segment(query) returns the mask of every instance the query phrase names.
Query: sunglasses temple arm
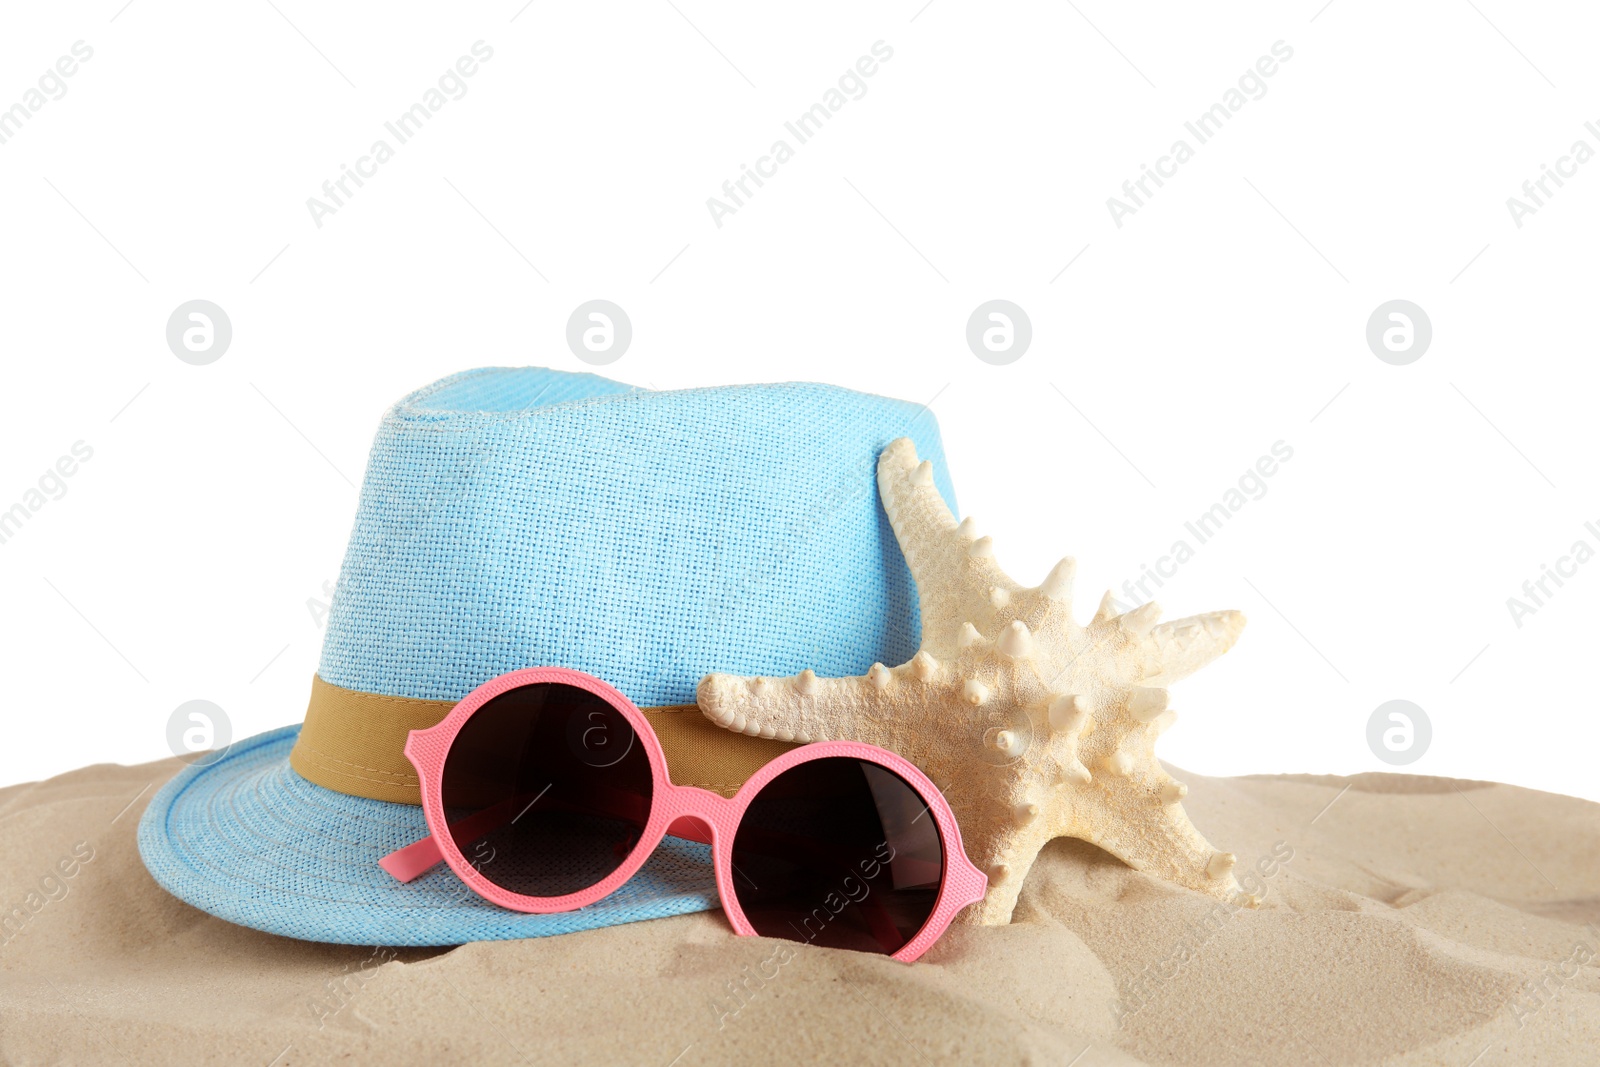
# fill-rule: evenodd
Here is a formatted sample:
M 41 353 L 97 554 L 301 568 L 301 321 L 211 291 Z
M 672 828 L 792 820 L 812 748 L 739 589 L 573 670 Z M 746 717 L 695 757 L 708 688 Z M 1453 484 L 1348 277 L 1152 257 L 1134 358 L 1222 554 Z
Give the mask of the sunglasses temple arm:
M 378 860 L 380 867 L 400 882 L 408 883 L 442 862 L 443 858 L 438 846 L 431 835 L 391 853 Z
M 379 866 L 399 881 L 407 883 L 414 880 L 443 861 L 443 855 L 432 834 L 379 859 Z M 476 840 L 512 819 L 522 798 L 516 796 L 449 825 L 453 837 L 465 840 Z
M 892 920 L 881 900 L 874 896 L 869 896 L 863 903 L 863 910 L 872 933 L 886 953 L 891 955 L 903 947 L 906 941 Z

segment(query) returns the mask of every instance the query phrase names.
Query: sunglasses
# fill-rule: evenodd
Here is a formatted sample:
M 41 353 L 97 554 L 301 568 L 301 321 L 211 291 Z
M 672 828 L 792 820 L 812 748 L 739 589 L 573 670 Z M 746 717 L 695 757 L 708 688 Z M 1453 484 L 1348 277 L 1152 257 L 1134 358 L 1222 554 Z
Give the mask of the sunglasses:
M 915 959 L 936 941 L 962 908 L 983 898 L 987 878 L 966 858 L 951 808 L 929 779 L 911 763 L 877 746 L 845 741 L 816 742 L 787 752 L 750 777 L 732 798 L 670 781 L 660 742 L 642 713 L 627 697 L 597 678 L 567 668 L 543 667 L 504 673 L 473 690 L 435 727 L 411 732 L 404 752 L 419 774 L 422 804 L 430 836 L 381 859 L 383 869 L 407 883 L 444 861 L 471 890 L 494 904 L 522 912 L 554 913 L 592 905 L 625 884 L 667 835 L 711 846 L 720 904 L 736 932 Z

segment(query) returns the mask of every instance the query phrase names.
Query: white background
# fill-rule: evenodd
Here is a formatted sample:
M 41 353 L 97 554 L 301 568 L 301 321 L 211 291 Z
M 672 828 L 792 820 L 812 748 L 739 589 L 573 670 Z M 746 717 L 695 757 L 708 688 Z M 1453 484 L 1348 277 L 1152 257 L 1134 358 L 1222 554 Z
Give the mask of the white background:
M 963 511 L 979 517 L 1011 574 L 1035 582 L 1062 553 L 1080 559 L 1079 612 L 1153 561 L 1280 439 L 1294 457 L 1159 593 L 1170 617 L 1235 606 L 1252 620 L 1234 651 L 1174 690 L 1179 717 L 1160 754 L 1200 774 L 1381 771 L 1364 734 L 1374 707 L 1400 697 L 1426 708 L 1435 737 L 1413 772 L 1507 781 L 1600 799 L 1593 669 L 1600 561 L 1590 563 L 1517 628 L 1505 602 L 1600 521 L 1593 464 L 1595 246 L 1600 160 L 1587 165 L 1519 229 L 1505 203 L 1600 119 L 1596 13 L 1581 6 L 1469 2 L 1189 5 L 927 3 L 762 5 L 656 0 L 622 4 L 339 5 L 100 0 L 92 4 L 8 5 L 0 17 L 0 108 L 14 104 L 80 39 L 94 55 L 0 150 L 1 511 L 81 439 L 94 454 L 0 551 L 0 652 L 7 720 L 0 784 L 36 779 L 95 761 L 138 762 L 167 755 L 166 720 L 180 702 L 203 697 L 224 707 L 237 737 L 300 720 L 323 634 L 307 605 L 336 577 L 371 437 L 383 409 L 407 391 L 453 371 L 495 363 L 585 369 L 564 345 L 565 320 L 582 300 L 610 298 L 631 314 L 634 344 L 605 374 L 658 387 L 809 378 L 934 404 Z M 320 229 L 305 206 L 481 38 L 495 54 L 448 104 Z M 894 57 L 720 229 L 705 204 L 882 39 Z M 1280 39 L 1294 57 L 1120 229 L 1105 201 L 1159 156 Z M 1032 317 L 1032 348 L 1008 367 L 980 363 L 964 343 L 967 316 L 990 298 L 1014 300 Z M 1408 367 L 1380 363 L 1364 341 L 1371 311 L 1395 297 L 1421 304 L 1434 324 L 1431 349 Z M 172 309 L 196 297 L 221 304 L 233 323 L 232 347 L 209 367 L 180 363 L 164 341 Z

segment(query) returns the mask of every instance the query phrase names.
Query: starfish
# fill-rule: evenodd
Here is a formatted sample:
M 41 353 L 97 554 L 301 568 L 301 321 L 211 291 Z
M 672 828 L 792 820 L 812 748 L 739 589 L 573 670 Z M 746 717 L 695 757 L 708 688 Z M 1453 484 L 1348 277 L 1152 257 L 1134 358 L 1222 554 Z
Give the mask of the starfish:
M 1023 587 L 1004 574 L 971 517 L 957 523 L 908 437 L 900 438 L 880 454 L 877 476 L 881 499 L 918 588 L 923 645 L 907 663 L 892 668 L 876 662 L 864 676 L 824 680 L 808 669 L 791 678 L 747 678 L 711 673 L 698 685 L 698 705 L 713 722 L 737 732 L 798 742 L 844 739 L 878 745 L 907 757 L 940 786 L 956 814 L 969 858 L 990 875 L 986 899 L 963 912 L 962 922 L 993 925 L 1009 922 L 1027 872 L 1044 843 L 1063 836 L 1088 840 L 1138 870 L 1237 905 L 1254 905 L 1233 876 L 1235 856 L 1212 847 L 1194 827 L 1181 804 L 1187 787 L 1170 777 L 1154 756 L 1154 740 L 1174 722 L 1166 688 L 1230 649 L 1246 622 L 1238 611 L 1214 612 L 1157 625 L 1161 608 L 1150 602 L 1118 615 L 1109 590 L 1087 627 L 1076 623 L 1070 606 L 1075 560 L 1063 558 L 1038 587 Z

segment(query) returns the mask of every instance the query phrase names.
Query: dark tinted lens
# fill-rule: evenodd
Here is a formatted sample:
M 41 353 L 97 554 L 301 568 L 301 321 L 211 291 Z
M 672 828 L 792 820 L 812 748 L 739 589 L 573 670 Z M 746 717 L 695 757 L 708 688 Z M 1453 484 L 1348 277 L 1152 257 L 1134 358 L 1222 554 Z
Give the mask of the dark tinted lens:
M 572 685 L 541 683 L 513 689 L 489 701 L 472 715 L 452 743 L 443 772 L 442 798 L 453 839 L 467 860 L 493 883 L 518 894 L 539 897 L 562 896 L 597 884 L 624 862 L 648 821 L 653 780 L 646 751 L 625 717 L 604 700 Z
M 732 849 L 733 879 L 740 905 L 758 934 L 829 946 L 892 954 L 918 933 L 933 910 L 944 869 L 944 851 L 935 821 L 919 794 L 899 776 L 873 763 L 841 756 L 803 762 L 778 776 L 754 798 L 740 823 Z

